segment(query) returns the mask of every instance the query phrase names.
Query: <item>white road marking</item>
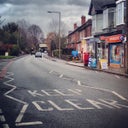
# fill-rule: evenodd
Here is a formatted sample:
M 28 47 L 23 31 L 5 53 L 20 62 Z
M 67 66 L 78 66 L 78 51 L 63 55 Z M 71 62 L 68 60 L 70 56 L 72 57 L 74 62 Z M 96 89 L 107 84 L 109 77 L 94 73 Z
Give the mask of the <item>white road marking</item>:
M 0 120 L 1 122 L 5 122 L 6 121 L 4 116 L 2 115 L 0 115 Z
M 119 79 L 121 78 L 117 75 L 114 76 Z
M 96 107 L 97 109 L 102 109 L 102 107 L 101 106 L 104 106 L 107 107 L 111 109 L 114 107 L 108 105 L 94 100 L 86 99 L 89 103 Z M 101 105 L 101 106 L 100 105 Z
M 63 92 L 56 89 L 53 90 L 62 96 L 73 96 L 73 94 L 68 94 Z
M 81 85 L 81 83 L 78 79 L 77 83 L 80 87 Z
M 44 124 L 40 121 L 37 121 L 33 122 L 28 122 L 20 123 L 16 123 L 16 126 L 23 126 L 36 125 L 40 125 Z
M 51 74 L 53 71 L 52 69 L 49 73 Z
M 9 125 L 7 124 L 3 124 L 3 128 L 9 128 Z
M 15 122 L 16 122 L 16 126 L 21 126 L 32 125 L 36 125 L 39 124 L 37 125 L 42 124 L 44 123 L 40 121 L 26 122 L 21 122 L 24 115 L 29 105 L 30 104 L 27 104 L 23 106 Z
M 81 93 L 78 93 L 82 91 L 77 89 L 75 90 L 77 91 L 70 89 L 68 89 L 69 91 L 74 93 L 78 95 L 81 95 Z
M 39 111 L 45 111 L 45 112 L 49 111 L 53 111 L 54 109 L 51 107 L 50 107 L 46 109 L 43 108 L 37 103 L 46 104 L 44 101 L 34 101 L 32 102 Z
M 17 123 L 21 122 L 22 119 L 26 110 L 29 105 L 27 104 L 25 105 L 24 105 L 20 112 L 20 113 L 17 118 L 15 122 Z
M 14 125 L 18 126 L 31 125 L 44 124 L 40 121 L 28 122 L 24 122 L 22 123 L 21 121 L 27 108 L 29 104 L 26 103 L 28 102 L 25 102 L 19 99 L 15 98 L 11 96 L 8 95 L 15 90 L 16 90 L 17 87 L 9 83 L 14 80 L 11 76 L 14 75 L 12 72 L 6 72 L 9 74 L 4 77 L 9 79 L 9 80 L 3 83 L 6 85 L 10 87 L 12 87 L 12 89 L 11 89 L 5 93 L 4 92 L 4 96 L 17 102 L 24 104 L 24 105 L 15 121 L 17 123 Z M 8 126 L 9 125 L 5 124 L 5 128 L 8 128 Z M 1 120 L 4 120 L 3 116 L 2 118 L 1 116 Z
M 127 99 L 121 95 L 114 91 L 111 92 L 118 97 L 122 100 L 128 101 L 127 100 Z
M 86 107 L 88 108 L 82 107 L 80 103 L 75 103 L 73 102 L 78 100 L 74 100 L 70 99 L 71 100 L 65 100 L 65 101 L 73 106 L 79 110 L 86 110 L 95 109 L 92 107 Z
M 3 116 L 5 115 L 0 115 L 0 122 L 2 122 L 2 124 L 3 128 L 9 128 L 9 125 L 5 123 L 6 121 L 5 117 Z M 0 110 L 0 114 L 2 114 L 3 113 L 1 108 Z
M 27 104 L 27 103 L 23 101 L 8 95 L 9 94 L 15 90 L 16 90 L 16 86 L 15 86 L 9 83 L 14 80 L 14 79 L 9 76 L 15 75 L 12 73 L 7 72 L 10 74 L 8 76 L 4 76 L 9 79 L 8 81 L 4 82 L 4 84 L 10 87 L 12 87 L 12 89 L 11 89 L 5 93 L 4 92 L 4 96 L 8 98 L 23 104 Z
M 28 90 L 28 94 L 29 92 L 33 97 L 40 96 L 45 96 L 37 92 L 37 90 L 31 91 L 32 90 Z
M 50 100 L 47 101 L 55 108 L 60 111 L 70 111 L 75 109 L 73 108 L 62 108 L 57 105 L 57 104 Z
M 63 74 L 62 74 L 58 77 L 61 78 L 63 77 Z

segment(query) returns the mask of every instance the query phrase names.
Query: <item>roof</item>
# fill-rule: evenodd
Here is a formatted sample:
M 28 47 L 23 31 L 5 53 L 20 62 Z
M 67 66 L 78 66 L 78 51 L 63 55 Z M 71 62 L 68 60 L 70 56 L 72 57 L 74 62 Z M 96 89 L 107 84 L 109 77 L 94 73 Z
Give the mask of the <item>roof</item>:
M 91 13 L 94 6 L 95 12 L 96 14 L 104 12 L 103 11 L 104 7 L 108 6 L 106 7 L 110 6 L 114 6 L 112 7 L 116 6 L 116 0 L 91 0 L 91 1 L 88 14 L 91 15 L 93 15 Z
M 84 29 L 90 25 L 92 25 L 92 20 L 90 19 L 88 19 L 84 24 L 78 27 L 73 31 L 72 31 L 67 35 L 69 36 L 78 31 L 78 32 Z
M 88 19 L 88 21 L 87 22 L 80 26 L 78 31 L 80 31 L 86 28 L 87 28 L 87 27 L 92 25 L 92 19 Z

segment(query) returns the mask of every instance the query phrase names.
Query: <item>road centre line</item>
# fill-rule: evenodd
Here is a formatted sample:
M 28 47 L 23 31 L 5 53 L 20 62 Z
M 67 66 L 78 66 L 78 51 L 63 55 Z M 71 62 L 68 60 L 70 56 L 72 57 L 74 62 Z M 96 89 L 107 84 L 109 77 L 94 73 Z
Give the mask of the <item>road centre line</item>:
M 77 84 L 80 86 L 89 88 L 93 89 L 107 92 L 111 93 L 115 95 L 121 99 L 123 100 L 127 100 L 127 99 L 120 95 L 115 92 L 108 89 L 100 88 L 95 87 L 85 86 L 81 84 L 81 81 L 77 80 Z M 63 77 L 63 74 L 62 74 L 58 77 L 61 78 Z M 120 77 L 116 75 L 114 76 L 119 79 Z M 54 71 L 52 70 L 49 72 L 52 73 Z M 96 72 L 97 74 L 97 71 Z
M 48 72 L 50 73 L 50 74 L 54 71 L 52 70 Z
M 78 79 L 77 83 L 80 87 L 81 85 L 81 83 Z
M 61 78 L 63 77 L 63 74 L 62 74 L 58 77 Z

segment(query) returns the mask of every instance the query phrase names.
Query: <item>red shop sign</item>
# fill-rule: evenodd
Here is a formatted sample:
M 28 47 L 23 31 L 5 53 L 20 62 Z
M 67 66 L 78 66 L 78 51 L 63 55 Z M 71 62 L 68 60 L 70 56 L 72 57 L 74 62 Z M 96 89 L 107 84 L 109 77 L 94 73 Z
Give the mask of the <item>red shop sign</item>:
M 104 37 L 106 36 L 101 36 L 100 38 L 101 40 L 105 40 L 105 42 L 109 43 L 113 43 L 122 42 L 122 34 L 117 34 L 119 35 L 108 36 Z

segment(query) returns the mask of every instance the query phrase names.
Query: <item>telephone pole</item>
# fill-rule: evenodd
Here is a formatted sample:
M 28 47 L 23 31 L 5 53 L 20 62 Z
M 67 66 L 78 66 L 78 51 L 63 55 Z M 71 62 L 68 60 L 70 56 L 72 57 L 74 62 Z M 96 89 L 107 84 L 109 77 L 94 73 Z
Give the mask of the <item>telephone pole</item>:
M 126 52 L 125 57 L 126 55 L 125 65 L 126 63 L 125 68 L 125 73 L 127 73 L 128 75 L 128 0 L 126 0 Z

